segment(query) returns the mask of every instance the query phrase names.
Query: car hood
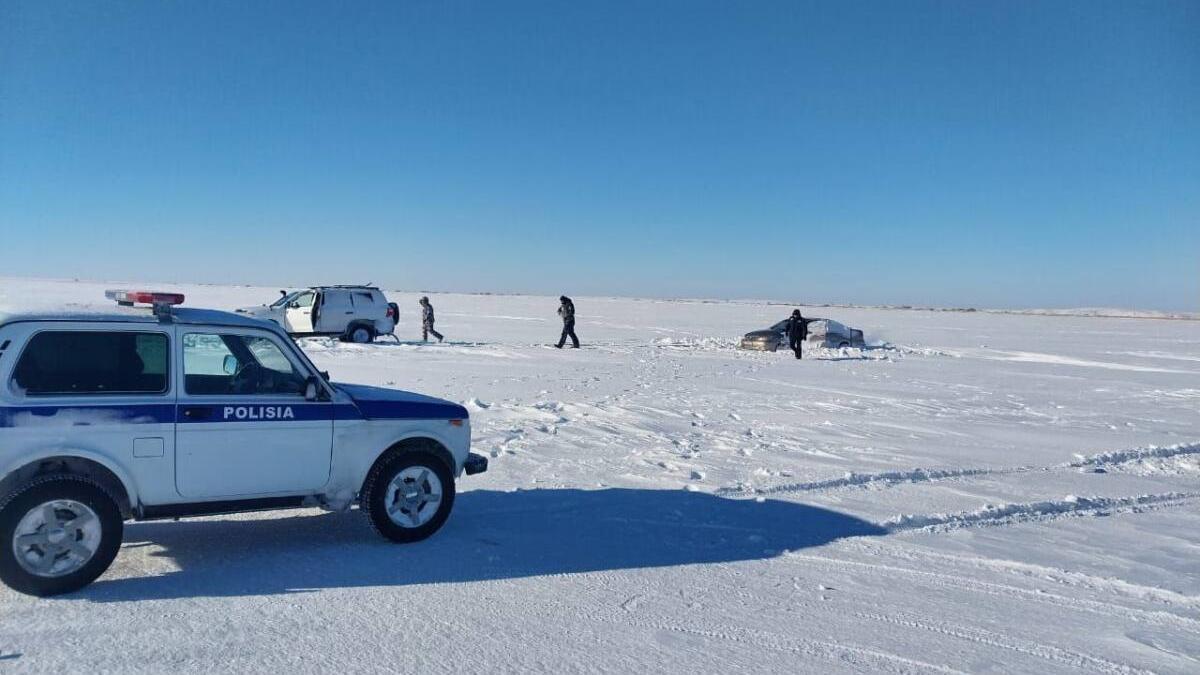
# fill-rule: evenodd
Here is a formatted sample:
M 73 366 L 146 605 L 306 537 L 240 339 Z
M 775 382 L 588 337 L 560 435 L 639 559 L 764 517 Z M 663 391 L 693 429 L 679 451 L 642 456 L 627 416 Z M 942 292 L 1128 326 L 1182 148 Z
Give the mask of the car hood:
M 778 337 L 779 333 L 775 331 L 767 329 L 759 330 L 749 332 L 744 335 L 744 339 L 765 339 Z
M 260 305 L 256 306 L 236 308 L 234 311 L 241 314 L 247 314 L 253 316 L 268 316 L 274 313 L 275 310 L 266 305 Z
M 369 419 L 469 419 L 468 411 L 462 406 L 456 403 L 412 392 L 364 385 L 337 383 L 333 385 L 340 391 L 349 395 L 363 416 Z

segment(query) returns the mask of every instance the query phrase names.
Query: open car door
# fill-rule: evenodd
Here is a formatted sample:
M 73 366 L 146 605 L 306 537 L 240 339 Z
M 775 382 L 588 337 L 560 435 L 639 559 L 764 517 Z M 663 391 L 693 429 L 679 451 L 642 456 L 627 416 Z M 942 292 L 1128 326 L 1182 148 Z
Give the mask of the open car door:
M 290 333 L 301 334 L 314 332 L 313 310 L 315 303 L 315 292 L 309 291 L 298 294 L 285 308 L 285 329 Z

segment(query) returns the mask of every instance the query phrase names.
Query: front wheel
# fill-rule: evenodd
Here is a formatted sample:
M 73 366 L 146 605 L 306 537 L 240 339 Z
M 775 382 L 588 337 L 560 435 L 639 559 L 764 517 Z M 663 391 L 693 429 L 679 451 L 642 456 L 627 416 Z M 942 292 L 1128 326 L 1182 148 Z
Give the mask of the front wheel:
M 117 554 L 123 537 L 123 522 L 117 502 L 102 488 L 93 482 L 66 476 L 52 476 L 34 482 L 7 501 L 0 509 L 0 580 L 16 591 L 34 596 L 50 596 L 75 591 L 89 584 L 107 570 Z
M 364 325 L 359 325 L 351 328 L 348 334 L 349 341 L 358 344 L 364 344 L 372 342 L 374 338 L 374 331 Z
M 402 543 L 420 541 L 432 535 L 445 523 L 452 509 L 455 496 L 455 484 L 453 474 L 440 459 L 422 452 L 410 452 L 396 455 L 373 470 L 362 498 L 362 505 L 377 532 L 389 540 Z

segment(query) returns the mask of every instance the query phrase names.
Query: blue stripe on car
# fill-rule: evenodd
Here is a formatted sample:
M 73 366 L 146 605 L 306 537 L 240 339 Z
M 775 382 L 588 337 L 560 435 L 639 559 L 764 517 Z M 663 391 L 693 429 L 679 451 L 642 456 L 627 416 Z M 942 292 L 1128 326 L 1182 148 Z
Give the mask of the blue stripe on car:
M 369 419 L 386 419 L 409 420 L 468 419 L 468 412 L 461 406 L 447 402 L 417 401 L 361 401 L 356 404 L 337 403 L 249 404 L 243 402 L 193 401 L 181 403 L 147 404 L 115 404 L 0 406 L 0 428 L 41 425 L 58 423 L 69 426 L 86 426 L 106 424 L 163 424 L 176 422 L 186 424 L 330 420 L 347 421 Z M 184 415 L 189 410 L 202 409 L 201 415 Z
M 327 403 L 257 403 L 213 401 L 191 401 L 179 404 L 179 412 L 176 421 L 181 424 L 268 422 L 325 421 L 334 419 L 333 405 Z
M 468 415 L 466 409 L 459 405 L 445 402 L 407 401 L 383 401 L 361 400 L 356 402 L 358 408 L 367 419 L 467 419 Z
M 126 424 L 154 424 L 173 423 L 175 419 L 175 403 L 134 405 L 123 404 L 109 405 L 51 405 L 29 406 L 0 406 L 0 428 L 9 428 L 19 426 L 35 426 L 60 421 L 55 419 L 61 415 L 61 422 L 73 426 L 86 426 L 117 423 Z

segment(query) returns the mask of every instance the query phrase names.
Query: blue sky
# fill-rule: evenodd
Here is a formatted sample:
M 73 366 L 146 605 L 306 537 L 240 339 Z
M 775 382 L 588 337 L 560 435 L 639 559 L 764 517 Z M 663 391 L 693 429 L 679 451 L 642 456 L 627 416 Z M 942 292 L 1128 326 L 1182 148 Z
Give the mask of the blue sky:
M 0 275 L 283 284 L 371 281 L 405 289 L 661 296 L 750 297 L 796 301 L 1003 306 L 1115 306 L 1196 310 L 1200 303 L 1200 10 L 1198 2 L 377 2 L 9 2 L 0 3 Z

